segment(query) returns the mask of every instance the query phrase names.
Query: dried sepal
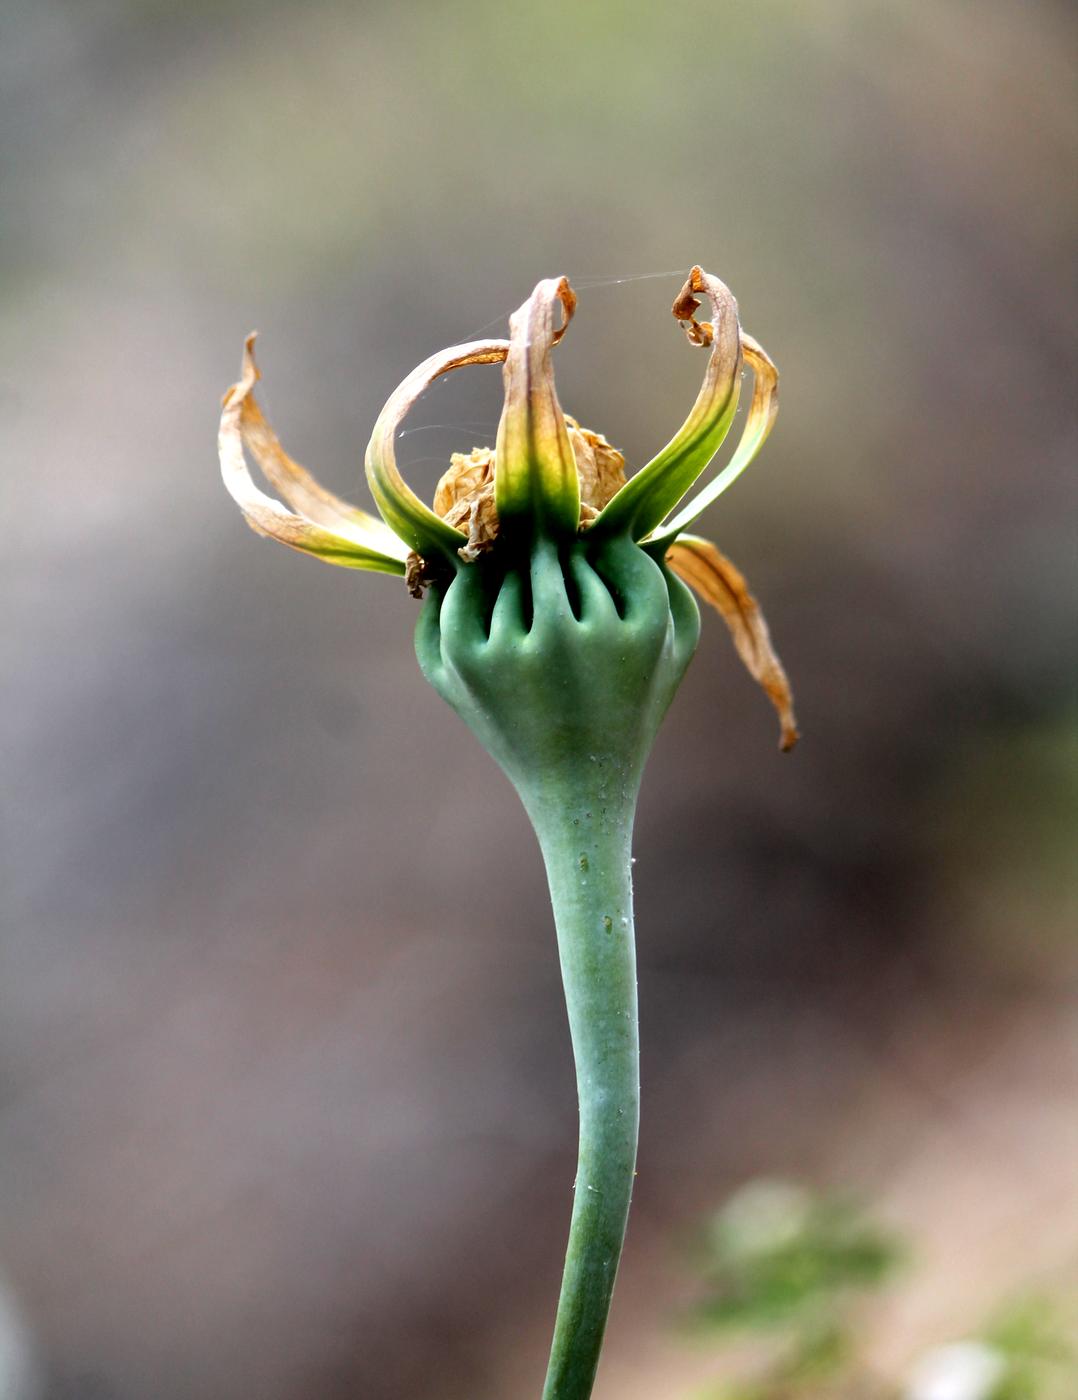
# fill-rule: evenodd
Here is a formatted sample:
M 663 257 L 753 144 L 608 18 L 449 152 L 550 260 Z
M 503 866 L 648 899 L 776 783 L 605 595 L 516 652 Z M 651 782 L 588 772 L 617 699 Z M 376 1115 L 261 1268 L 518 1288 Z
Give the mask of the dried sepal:
M 411 550 L 406 561 L 404 577 L 406 586 L 409 593 L 415 599 L 422 599 L 428 586 L 432 583 L 433 579 L 426 563 L 422 557 L 415 552 Z
M 718 611 L 726 623 L 742 661 L 755 680 L 760 684 L 778 713 L 781 727 L 780 747 L 785 751 L 791 749 L 799 737 L 790 685 L 784 669 L 773 647 L 766 621 L 742 574 L 711 542 L 692 535 L 681 537 L 665 554 L 667 565 Z
M 464 366 L 497 363 L 506 359 L 510 344 L 503 340 L 469 342 L 432 355 L 409 374 L 387 401 L 375 425 L 365 456 L 365 470 L 372 494 L 386 523 L 413 550 L 425 558 L 437 557 L 450 562 L 455 561 L 457 552 L 466 542 L 466 536 L 442 519 L 415 494 L 401 476 L 395 457 L 394 440 L 397 429 L 420 395 L 441 375 Z
M 278 540 L 292 548 L 338 566 L 404 575 L 407 548 L 379 521 L 347 505 L 319 487 L 304 469 L 287 457 L 254 400 L 252 390 L 260 375 L 253 359 L 253 335 L 246 340 L 241 379 L 227 391 L 223 399 L 218 441 L 220 465 L 223 482 L 255 533 Z M 333 528 L 293 511 L 262 491 L 252 478 L 243 452 L 247 445 L 270 479 L 293 502 L 304 498 Z
M 741 338 L 736 301 L 724 282 L 695 266 L 673 305 L 673 316 L 682 323 L 691 344 L 710 349 L 705 379 L 691 411 L 678 433 L 647 465 L 634 475 L 601 513 L 592 528 L 600 532 L 628 530 L 637 541 L 651 533 L 676 506 L 706 468 L 725 437 L 736 412 L 742 363 Z M 699 323 L 695 317 L 704 295 L 711 304 L 712 321 Z
M 654 532 L 658 542 L 671 541 L 683 530 L 690 526 L 737 478 L 751 463 L 767 439 L 778 413 L 779 401 L 778 389 L 779 377 L 777 368 L 761 345 L 746 333 L 742 332 L 742 346 L 745 359 L 752 369 L 754 378 L 753 397 L 738 446 L 726 467 L 690 502 L 671 519 Z
M 504 369 L 505 398 L 496 439 L 495 493 L 498 513 L 503 529 L 522 524 L 529 530 L 550 534 L 576 534 L 580 516 L 580 485 L 565 418 L 557 399 L 550 351 L 564 333 L 575 309 L 576 297 L 565 278 L 540 281 L 527 301 L 510 317 L 510 346 Z M 554 327 L 555 309 L 561 305 L 562 326 Z

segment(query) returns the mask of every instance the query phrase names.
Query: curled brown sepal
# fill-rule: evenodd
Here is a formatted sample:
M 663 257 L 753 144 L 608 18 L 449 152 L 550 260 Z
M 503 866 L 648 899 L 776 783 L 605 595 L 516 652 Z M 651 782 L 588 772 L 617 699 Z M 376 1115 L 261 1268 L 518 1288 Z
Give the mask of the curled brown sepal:
M 695 536 L 687 535 L 681 537 L 666 553 L 666 563 L 706 601 L 720 613 L 727 625 L 743 663 L 768 696 L 779 717 L 781 729 L 780 749 L 789 751 L 799 738 L 790 683 L 772 644 L 766 621 L 742 574 L 711 542 Z
M 420 395 L 442 374 L 470 365 L 498 363 L 506 359 L 510 344 L 503 340 L 471 342 L 444 350 L 431 356 L 410 373 L 389 398 L 376 421 L 365 457 L 365 470 L 374 499 L 386 523 L 410 548 L 426 559 L 440 559 L 456 567 L 459 549 L 467 543 L 467 536 L 441 518 L 416 495 L 403 479 L 396 462 L 394 440 L 398 428 Z
M 335 565 L 403 576 L 408 549 L 381 520 L 348 504 L 318 484 L 308 472 L 285 453 L 254 398 L 253 390 L 260 376 L 253 354 L 254 332 L 245 341 L 241 377 L 223 396 L 218 442 L 222 479 L 253 531 Z M 247 447 L 265 475 L 292 507 L 293 511 L 260 490 L 250 474 L 243 451 Z
M 565 332 L 576 306 L 576 298 L 566 278 L 541 280 L 527 301 L 511 316 L 509 350 L 503 374 L 505 395 L 495 446 L 495 502 L 502 529 L 516 529 L 520 523 L 547 534 L 576 535 L 580 517 L 580 481 L 565 418 L 557 398 L 550 352 Z M 560 303 L 563 323 L 556 329 L 553 316 Z
M 696 315 L 702 304 L 696 294 L 704 291 L 706 275 L 698 265 L 691 270 L 689 277 L 674 301 L 671 314 L 678 320 L 691 343 L 701 347 L 709 347 L 713 340 L 713 327 L 711 322 L 697 322 Z
M 673 304 L 673 314 L 683 326 L 691 344 L 710 349 L 704 381 L 692 409 L 677 435 L 644 467 L 634 475 L 604 509 L 591 528 L 602 533 L 628 529 L 634 540 L 643 540 L 674 509 L 708 465 L 723 441 L 737 409 L 742 361 L 740 329 L 736 299 L 722 281 L 696 265 Z M 712 314 L 711 322 L 698 322 L 694 317 L 701 304 L 699 296 L 708 298 Z

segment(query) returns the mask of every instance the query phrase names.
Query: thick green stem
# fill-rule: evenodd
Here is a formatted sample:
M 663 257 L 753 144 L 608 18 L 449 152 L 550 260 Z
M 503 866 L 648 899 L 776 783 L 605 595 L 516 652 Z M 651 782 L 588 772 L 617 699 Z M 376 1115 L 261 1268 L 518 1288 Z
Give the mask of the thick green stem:
M 460 568 L 443 592 L 432 591 L 417 629 L 417 653 L 424 673 L 496 758 L 520 794 L 541 843 L 552 897 L 578 1081 L 580 1137 L 574 1208 L 544 1400 L 590 1400 L 630 1205 L 638 1135 L 639 1063 L 630 847 L 637 792 L 651 742 L 696 646 L 700 617 L 686 589 L 626 536 L 607 540 L 592 554 L 586 537 L 567 545 L 539 538 L 523 556 L 513 551 L 480 567 Z
M 545 861 L 554 912 L 576 1070 L 580 1120 L 575 1199 L 544 1400 L 587 1400 L 592 1391 L 626 1227 L 634 1177 L 639 1125 L 639 1042 L 630 853 L 634 800 L 612 802 L 603 787 L 579 783 L 562 804 L 546 802 L 533 816 Z

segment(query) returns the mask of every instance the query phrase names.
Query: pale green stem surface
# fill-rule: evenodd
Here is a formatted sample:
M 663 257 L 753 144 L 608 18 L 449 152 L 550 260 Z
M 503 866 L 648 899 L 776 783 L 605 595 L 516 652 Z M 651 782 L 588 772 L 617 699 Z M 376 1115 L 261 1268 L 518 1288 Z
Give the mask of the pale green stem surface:
M 549 804 L 533 816 L 545 861 L 554 914 L 576 1070 L 579 1105 L 579 1143 L 574 1205 L 544 1400 L 586 1400 L 591 1395 L 626 1228 L 634 1178 L 639 1126 L 639 1038 L 630 854 L 634 801 L 609 804 L 604 795 L 583 798 L 574 790 L 559 808 Z

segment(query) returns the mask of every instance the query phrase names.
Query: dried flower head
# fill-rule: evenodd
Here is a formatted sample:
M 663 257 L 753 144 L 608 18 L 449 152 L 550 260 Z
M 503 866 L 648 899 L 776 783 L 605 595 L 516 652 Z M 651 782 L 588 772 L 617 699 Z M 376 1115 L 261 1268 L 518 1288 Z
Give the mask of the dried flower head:
M 778 373 L 762 346 L 740 329 L 736 300 L 720 280 L 695 266 L 672 307 L 691 344 L 709 352 L 704 382 L 688 418 L 666 447 L 626 481 L 624 457 L 602 435 L 584 428 L 561 410 L 550 357 L 576 310 L 576 297 L 565 278 L 543 280 L 510 319 L 510 339 L 470 342 L 433 355 L 414 370 L 390 397 L 376 423 L 366 455 L 367 477 L 382 520 L 345 502 L 323 487 L 285 453 L 257 404 L 253 334 L 246 341 L 241 379 L 225 394 L 219 442 L 223 479 L 253 529 L 332 564 L 404 576 L 416 596 L 433 583 L 506 550 L 506 557 L 538 538 L 565 540 L 587 532 L 597 540 L 626 533 L 647 553 L 670 567 L 723 616 L 743 662 L 777 709 L 783 749 L 792 747 L 798 736 L 789 684 L 760 610 L 739 570 L 712 544 L 687 531 L 753 460 L 770 432 L 778 409 Z M 429 508 L 408 486 L 397 467 L 393 438 L 420 394 L 439 376 L 460 367 L 504 362 L 505 400 L 494 446 L 454 455 Z M 753 394 L 738 446 L 726 466 L 686 505 L 682 499 L 708 467 L 734 419 L 744 364 L 753 372 Z M 258 489 L 244 459 L 245 446 L 286 505 Z M 704 300 L 710 305 L 711 320 L 697 319 Z

